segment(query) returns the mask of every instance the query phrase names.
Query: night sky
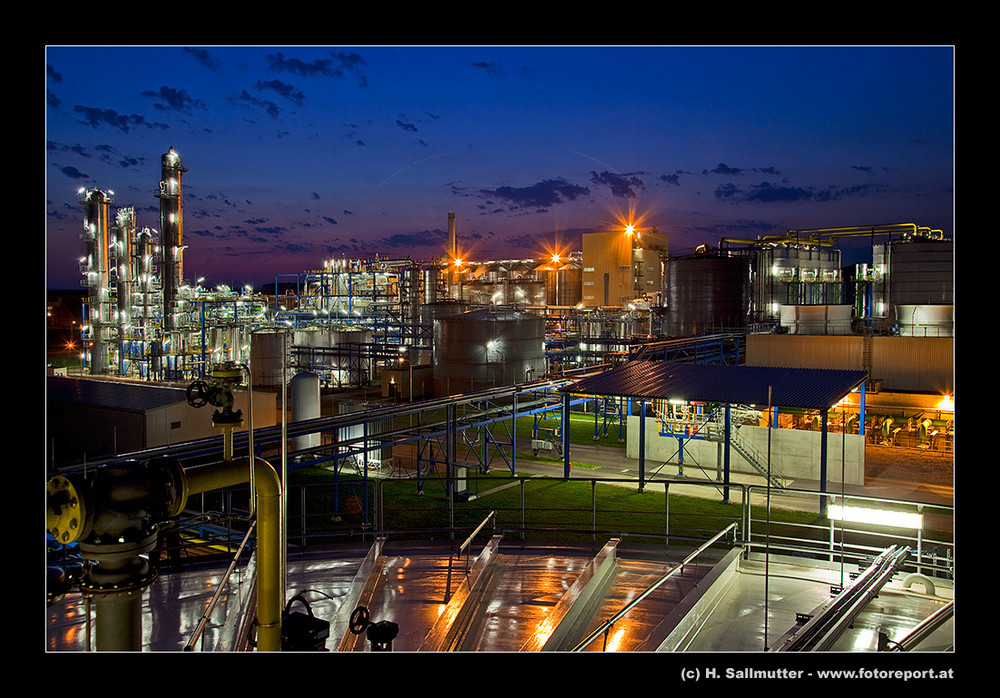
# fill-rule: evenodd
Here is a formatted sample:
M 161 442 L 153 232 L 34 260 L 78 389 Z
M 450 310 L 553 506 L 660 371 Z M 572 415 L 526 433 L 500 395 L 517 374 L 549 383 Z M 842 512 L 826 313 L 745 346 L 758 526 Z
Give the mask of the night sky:
M 728 237 L 751 239 L 801 229 L 913 222 L 954 235 L 954 47 L 340 47 L 140 47 L 46 46 L 46 249 L 48 288 L 79 288 L 83 212 L 76 193 L 82 186 L 114 191 L 115 207 L 135 206 L 140 227 L 158 228 L 159 157 L 173 146 L 188 171 L 184 176 L 185 277 L 217 284 L 271 283 L 277 276 L 315 269 L 331 258 L 407 257 L 427 262 L 445 250 L 448 212 L 456 212 L 458 240 L 467 256 L 480 259 L 529 258 L 554 249 L 580 249 L 580 233 L 608 229 L 630 215 L 669 237 L 672 255 Z

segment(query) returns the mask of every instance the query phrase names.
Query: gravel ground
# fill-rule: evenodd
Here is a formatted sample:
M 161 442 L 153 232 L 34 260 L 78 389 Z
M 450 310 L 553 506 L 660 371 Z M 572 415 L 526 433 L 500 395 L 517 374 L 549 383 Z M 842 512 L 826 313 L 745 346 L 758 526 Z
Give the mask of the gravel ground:
M 909 481 L 923 484 L 952 486 L 954 473 L 954 455 L 950 453 L 903 447 L 890 447 L 868 444 L 865 451 L 865 470 L 866 480 L 879 479 Z

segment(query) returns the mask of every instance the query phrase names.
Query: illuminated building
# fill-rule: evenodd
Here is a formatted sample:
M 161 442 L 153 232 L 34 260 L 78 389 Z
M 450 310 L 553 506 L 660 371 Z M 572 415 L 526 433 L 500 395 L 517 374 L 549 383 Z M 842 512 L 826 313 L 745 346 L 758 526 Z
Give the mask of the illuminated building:
M 667 251 L 667 237 L 654 231 L 642 232 L 629 226 L 620 231 L 589 233 L 583 235 L 583 276 L 582 304 L 589 307 L 625 306 L 631 301 L 640 300 L 657 301 L 662 293 L 662 264 L 659 257 Z

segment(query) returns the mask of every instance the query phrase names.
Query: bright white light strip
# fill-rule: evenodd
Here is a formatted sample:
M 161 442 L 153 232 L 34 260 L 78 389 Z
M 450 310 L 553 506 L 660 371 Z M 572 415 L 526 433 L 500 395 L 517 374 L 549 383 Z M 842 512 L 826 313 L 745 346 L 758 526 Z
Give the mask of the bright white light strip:
M 923 515 L 921 514 L 856 507 L 846 507 L 839 505 L 829 505 L 828 510 L 828 517 L 833 520 L 842 520 L 857 523 L 862 523 L 916 529 L 922 529 Z

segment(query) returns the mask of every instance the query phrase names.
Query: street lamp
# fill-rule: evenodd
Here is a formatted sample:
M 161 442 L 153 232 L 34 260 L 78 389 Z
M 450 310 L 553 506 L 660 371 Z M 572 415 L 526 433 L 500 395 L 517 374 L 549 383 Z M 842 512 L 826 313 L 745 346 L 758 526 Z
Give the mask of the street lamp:
M 409 390 L 408 401 L 411 402 L 413 401 L 413 369 L 411 361 L 407 358 L 403 357 L 399 357 L 398 361 L 401 367 L 405 363 L 409 369 Z

